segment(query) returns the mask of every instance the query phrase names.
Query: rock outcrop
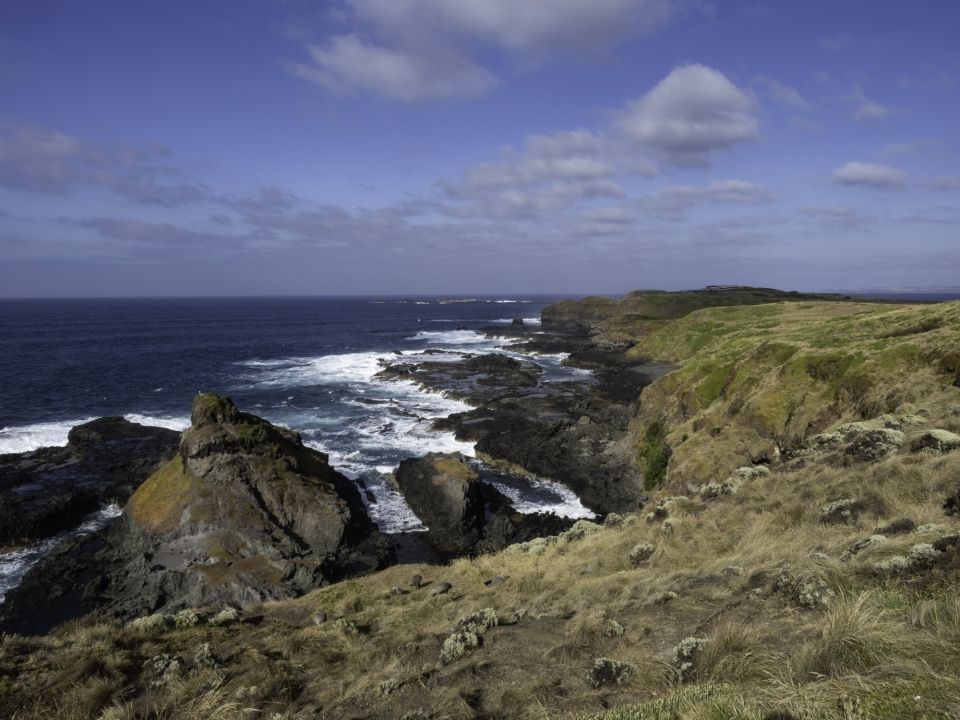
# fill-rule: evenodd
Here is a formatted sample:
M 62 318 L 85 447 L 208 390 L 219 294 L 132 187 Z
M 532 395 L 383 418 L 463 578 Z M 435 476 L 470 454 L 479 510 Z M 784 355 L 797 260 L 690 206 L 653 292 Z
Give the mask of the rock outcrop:
M 74 427 L 70 432 L 67 446 L 42 448 L 28 453 L 0 455 L 0 547 L 35 543 L 76 527 L 84 517 L 109 502 L 123 505 L 142 482 L 176 454 L 181 433 L 158 427 L 149 427 L 129 422 L 121 417 L 106 417 Z
M 262 601 L 296 596 L 322 584 L 384 566 L 390 560 L 390 548 L 369 519 L 355 485 L 328 465 L 327 456 L 304 446 L 299 435 L 242 412 L 227 398 L 201 393 L 193 402 L 192 425 L 183 435 L 177 455 L 136 489 L 118 520 L 105 533 L 57 549 L 28 574 L 22 585 L 11 592 L 0 612 L 0 627 L 19 632 L 39 632 L 59 621 L 95 610 L 122 617 L 212 604 L 246 606 Z
M 511 505 L 509 499 L 490 484 L 482 480 L 477 468 L 458 454 L 431 453 L 421 458 L 404 460 L 396 470 L 396 481 L 407 502 L 428 528 L 428 539 L 441 556 L 449 558 L 472 553 L 493 552 L 513 543 L 526 541 L 536 537 L 557 534 L 571 525 L 572 521 L 548 513 L 520 514 Z
M 560 482 L 574 491 L 586 506 L 599 513 L 639 509 L 647 496 L 630 448 L 623 443 L 641 389 L 673 367 L 656 363 L 627 363 L 618 352 L 580 351 L 585 361 L 576 364 L 594 370 L 592 377 L 561 381 L 545 379 L 538 365 L 501 354 L 476 355 L 461 362 L 440 361 L 385 363 L 379 377 L 410 379 L 425 389 L 462 399 L 475 406 L 473 410 L 454 414 L 433 424 L 436 429 L 453 431 L 460 440 L 475 442 L 478 454 L 489 464 L 505 471 L 532 474 Z

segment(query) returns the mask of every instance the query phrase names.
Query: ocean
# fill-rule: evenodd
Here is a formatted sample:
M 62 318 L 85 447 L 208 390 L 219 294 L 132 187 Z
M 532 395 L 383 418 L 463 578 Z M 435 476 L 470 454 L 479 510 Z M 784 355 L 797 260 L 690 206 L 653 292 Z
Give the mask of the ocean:
M 362 480 L 375 498 L 367 506 L 372 517 L 385 532 L 415 531 L 424 528 L 391 485 L 387 475 L 403 459 L 435 451 L 473 453 L 473 445 L 429 428 L 433 419 L 469 408 L 464 403 L 420 390 L 409 382 L 376 379 L 380 360 L 398 360 L 397 351 L 413 359 L 430 348 L 462 353 L 508 352 L 505 340 L 491 340 L 475 331 L 480 327 L 510 323 L 516 316 L 537 325 L 541 308 L 558 298 L 539 296 L 496 297 L 172 299 L 0 301 L 0 453 L 22 452 L 45 446 L 65 444 L 70 427 L 97 417 L 119 414 L 134 422 L 182 430 L 188 426 L 191 400 L 201 390 L 230 395 L 241 409 L 300 432 L 307 444 L 329 454 L 332 465 L 350 478 Z M 591 516 L 572 492 L 559 485 L 512 477 L 499 485 L 521 512 L 550 511 L 572 517 Z M 585 371 L 561 366 L 562 355 L 527 355 L 543 367 L 546 382 L 584 376 Z

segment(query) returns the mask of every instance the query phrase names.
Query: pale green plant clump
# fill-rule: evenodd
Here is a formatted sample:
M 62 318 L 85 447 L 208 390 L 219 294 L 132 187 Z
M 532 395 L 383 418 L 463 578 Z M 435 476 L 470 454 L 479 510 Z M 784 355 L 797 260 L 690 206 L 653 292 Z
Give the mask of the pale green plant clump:
M 825 609 L 834 594 L 823 578 L 816 576 L 808 576 L 798 575 L 793 572 L 790 564 L 786 564 L 782 568 L 774 583 L 774 589 L 787 597 L 801 606 L 809 609 L 820 610 Z
M 200 624 L 201 619 L 198 613 L 191 609 L 184 609 L 173 615 L 173 624 L 178 629 L 183 629 L 195 627 Z
M 635 566 L 637 566 L 651 558 L 655 551 L 655 546 L 649 543 L 642 543 L 633 547 L 630 551 L 628 556 L 631 563 Z
M 169 616 L 159 613 L 149 615 L 134 619 L 128 623 L 128 627 L 134 631 L 149 634 L 162 632 L 170 627 L 171 622 Z
M 926 543 L 913 544 L 906 556 L 902 555 L 894 555 L 886 558 L 874 564 L 873 568 L 876 573 L 882 575 L 896 574 L 923 569 L 931 566 L 939 559 L 940 554 L 932 544 Z
M 823 507 L 819 516 L 820 522 L 829 524 L 831 523 L 840 524 L 838 523 L 850 524 L 854 523 L 863 505 L 862 501 L 856 499 L 848 498 L 831 502 Z
M 589 675 L 591 687 L 598 688 L 604 685 L 619 685 L 625 683 L 631 676 L 635 670 L 634 666 L 627 662 L 620 661 L 605 657 L 600 657 L 595 660 Z
M 457 622 L 453 633 L 444 640 L 441 650 L 440 662 L 445 665 L 458 660 L 472 650 L 480 646 L 483 635 L 491 628 L 499 624 L 499 619 L 496 611 L 491 608 L 484 608 L 463 618 Z
M 696 672 L 696 662 L 700 655 L 706 647 L 709 642 L 708 638 L 700 637 L 687 637 L 680 641 L 674 648 L 673 653 L 674 663 L 681 681 L 688 681 L 694 679 Z
M 235 608 L 227 607 L 220 611 L 209 620 L 209 624 L 215 626 L 224 626 L 232 624 L 239 620 L 240 614 Z

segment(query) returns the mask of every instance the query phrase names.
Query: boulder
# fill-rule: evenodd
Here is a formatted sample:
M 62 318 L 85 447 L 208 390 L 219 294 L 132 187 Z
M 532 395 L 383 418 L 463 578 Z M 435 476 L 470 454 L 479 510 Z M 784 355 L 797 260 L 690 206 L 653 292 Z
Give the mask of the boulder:
M 858 460 L 867 461 L 874 461 L 898 450 L 904 443 L 905 437 L 902 431 L 886 428 L 847 434 L 854 435 L 854 439 L 846 448 L 846 454 Z
M 916 451 L 928 449 L 941 453 L 945 453 L 960 449 L 960 435 L 941 429 L 933 429 L 923 433 L 911 443 L 911 450 Z
M 317 586 L 382 567 L 390 560 L 389 547 L 368 517 L 355 485 L 328 465 L 328 456 L 304 446 L 298 434 L 239 411 L 230 399 L 202 393 L 193 401 L 192 426 L 183 434 L 178 454 L 139 487 L 124 508 L 121 520 L 100 537 L 89 538 L 54 552 L 29 572 L 22 585 L 8 595 L 0 616 L 2 628 L 26 633 L 45 630 L 35 618 L 62 620 L 95 610 L 122 618 L 203 605 L 230 605 L 242 608 L 268 600 L 297 596 Z
M 510 544 L 559 533 L 571 525 L 571 521 L 548 513 L 520 514 L 511 505 L 509 499 L 488 483 L 483 481 L 477 468 L 458 453 L 431 453 L 421 458 L 404 460 L 398 467 L 395 476 L 398 487 L 413 510 L 428 529 L 427 537 L 438 553 L 447 558 L 468 554 L 497 551 Z

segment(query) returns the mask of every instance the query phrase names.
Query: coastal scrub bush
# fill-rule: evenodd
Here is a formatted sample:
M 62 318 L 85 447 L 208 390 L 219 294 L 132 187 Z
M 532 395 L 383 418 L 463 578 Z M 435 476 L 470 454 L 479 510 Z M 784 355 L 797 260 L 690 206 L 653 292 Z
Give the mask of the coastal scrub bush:
M 191 609 L 185 609 L 176 613 L 173 617 L 173 624 L 178 629 L 192 628 L 200 624 L 200 617 L 197 612 Z
M 886 558 L 874 564 L 874 572 L 880 575 L 888 575 L 922 569 L 930 566 L 936 562 L 940 554 L 931 543 L 917 543 L 910 548 L 908 555 L 894 555 Z
M 708 638 L 688 637 L 682 640 L 675 646 L 673 651 L 674 663 L 681 681 L 686 681 L 693 680 L 696 675 L 696 662 L 703 651 L 709 642 Z
M 651 557 L 655 551 L 655 547 L 651 544 L 647 543 L 642 543 L 633 547 L 629 553 L 629 559 L 634 566 L 637 566 Z
M 484 608 L 460 619 L 455 625 L 453 633 L 445 639 L 441 647 L 440 662 L 444 664 L 448 664 L 464 656 L 467 652 L 480 646 L 483 635 L 491 628 L 499 624 L 499 619 L 496 611 L 491 608 Z
M 165 630 L 169 627 L 171 622 L 169 616 L 159 613 L 149 615 L 134 619 L 127 625 L 131 630 L 148 634 L 161 632 Z
M 637 458 L 644 475 L 644 488 L 651 491 L 664 483 L 670 452 L 665 440 L 666 430 L 663 418 L 658 418 L 648 425 L 638 451 Z
M 227 607 L 220 611 L 209 620 L 209 624 L 215 626 L 224 626 L 229 625 L 239 620 L 239 613 L 235 608 Z
M 633 673 L 634 667 L 630 663 L 619 661 L 604 657 L 600 657 L 595 660 L 590 672 L 590 682 L 592 687 L 597 688 L 606 685 L 618 685 L 626 682 Z
M 442 645 L 440 656 L 440 660 L 442 664 L 448 664 L 457 660 L 464 656 L 467 652 L 479 646 L 481 640 L 474 632 L 460 631 L 452 634 L 445 639 Z
M 774 582 L 774 590 L 784 595 L 801 606 L 810 609 L 824 609 L 833 596 L 833 592 L 827 585 L 824 579 L 816 576 L 806 576 L 794 574 L 790 565 L 785 564 Z

